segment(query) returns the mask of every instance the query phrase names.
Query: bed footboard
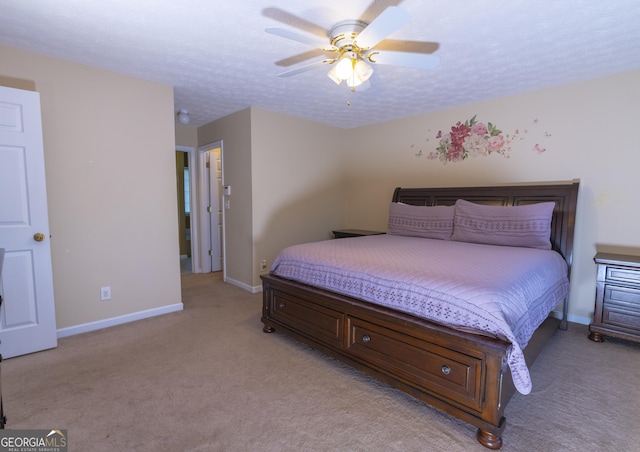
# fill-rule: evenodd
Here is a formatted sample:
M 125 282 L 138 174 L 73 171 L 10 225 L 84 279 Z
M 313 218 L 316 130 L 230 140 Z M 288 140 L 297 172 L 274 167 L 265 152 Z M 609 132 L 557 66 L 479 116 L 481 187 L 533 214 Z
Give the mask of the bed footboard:
M 509 370 L 501 365 L 510 345 L 506 342 L 482 336 L 457 331 L 402 313 L 270 275 L 263 275 L 263 307 L 262 320 L 265 332 L 277 331 L 286 334 L 383 382 L 401 390 L 478 428 L 477 440 L 488 449 L 499 449 L 502 444 L 501 436 L 505 424 L 504 409 L 513 391 L 505 388 L 512 388 Z

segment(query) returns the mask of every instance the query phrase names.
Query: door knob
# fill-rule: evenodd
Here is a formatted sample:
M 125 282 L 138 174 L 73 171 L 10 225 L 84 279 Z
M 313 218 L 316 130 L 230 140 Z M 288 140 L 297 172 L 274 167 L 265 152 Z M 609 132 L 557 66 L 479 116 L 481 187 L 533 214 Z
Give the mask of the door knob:
M 35 241 L 41 242 L 42 241 L 45 239 L 45 235 L 42 233 L 35 233 L 33 237 Z

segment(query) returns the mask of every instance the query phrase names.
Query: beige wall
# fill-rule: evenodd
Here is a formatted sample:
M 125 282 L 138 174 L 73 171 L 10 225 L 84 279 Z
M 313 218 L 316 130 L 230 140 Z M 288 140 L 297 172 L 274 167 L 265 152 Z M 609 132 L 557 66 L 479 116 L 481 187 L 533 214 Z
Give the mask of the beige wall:
M 341 147 L 341 137 L 345 131 L 324 125 L 258 109 L 252 107 L 252 155 L 253 239 L 253 286 L 260 286 L 260 260 L 267 260 L 268 268 L 282 248 L 291 244 L 329 239 L 332 230 L 342 227 L 344 219 L 344 151 Z
M 175 142 L 176 146 L 180 146 L 192 148 L 197 148 L 198 144 L 198 128 L 193 126 L 184 125 L 176 121 L 175 124 Z
M 0 45 L 0 73 L 5 80 L 13 78 L 31 81 L 41 96 L 45 158 L 57 327 L 59 329 L 181 304 L 177 219 L 173 101 L 173 87 L 140 80 L 7 47 Z M 112 300 L 100 301 L 100 289 L 103 285 L 112 287 Z
M 588 323 L 594 309 L 595 279 L 595 265 L 592 260 L 596 250 L 613 250 L 624 248 L 640 253 L 640 212 L 636 207 L 635 193 L 640 192 L 640 150 L 636 134 L 640 101 L 640 71 L 618 75 L 460 107 L 352 130 L 349 136 L 347 205 L 345 227 L 386 230 L 389 204 L 394 187 L 476 185 L 581 179 L 570 306 L 572 320 Z M 446 132 L 458 121 L 470 119 L 474 114 L 481 121 L 495 123 L 503 132 L 512 134 L 517 130 L 521 139 L 513 142 L 510 159 L 495 155 L 444 164 L 437 160 L 429 160 L 426 155 L 437 147 L 436 133 L 440 130 Z M 547 150 L 540 155 L 533 150 L 535 143 Z

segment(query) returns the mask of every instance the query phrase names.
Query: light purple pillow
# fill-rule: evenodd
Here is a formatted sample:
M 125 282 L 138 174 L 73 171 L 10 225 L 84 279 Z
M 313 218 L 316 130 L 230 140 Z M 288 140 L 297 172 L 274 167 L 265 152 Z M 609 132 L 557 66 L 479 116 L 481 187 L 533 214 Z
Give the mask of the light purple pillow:
M 454 227 L 452 240 L 485 244 L 512 246 L 546 249 L 551 249 L 550 235 L 552 214 L 555 206 L 555 202 L 547 202 L 518 206 L 494 206 L 477 204 L 464 200 L 458 199 L 455 205 Z
M 417 206 L 401 203 L 395 203 L 391 202 L 389 210 L 389 222 L 388 224 L 389 234 L 447 240 L 450 240 L 453 229 L 454 206 Z

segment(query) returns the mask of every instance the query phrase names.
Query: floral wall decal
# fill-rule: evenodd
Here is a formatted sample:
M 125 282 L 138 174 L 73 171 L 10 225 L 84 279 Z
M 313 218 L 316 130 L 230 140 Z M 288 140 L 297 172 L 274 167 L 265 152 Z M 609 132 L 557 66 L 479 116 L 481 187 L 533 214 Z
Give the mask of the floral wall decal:
M 504 157 L 508 157 L 511 150 L 510 144 L 520 132 L 516 131 L 512 136 L 506 135 L 493 124 L 490 122 L 486 124 L 477 121 L 475 114 L 472 118 L 464 122 L 458 122 L 451 128 L 451 132 L 444 134 L 440 130 L 435 137 L 440 140 L 435 152 L 428 153 L 428 159 L 440 159 L 443 163 L 452 162 L 458 162 L 470 157 L 485 156 L 496 153 Z
M 544 148 L 540 147 L 539 143 L 534 146 L 534 150 L 539 154 L 541 154 L 545 152 L 547 150 Z
M 452 162 L 459 162 L 471 157 L 486 156 L 497 154 L 506 158 L 510 156 L 512 142 L 525 139 L 518 130 L 511 134 L 505 133 L 494 124 L 490 122 L 484 123 L 477 120 L 477 114 L 463 123 L 460 121 L 455 124 L 448 133 L 438 132 L 435 137 L 438 142 L 436 149 L 427 154 L 427 159 L 439 160 L 443 163 Z M 532 149 L 539 154 L 545 153 L 546 149 L 537 144 Z M 415 154 L 418 158 L 423 155 L 422 150 Z M 546 133 L 547 138 L 552 134 Z M 538 124 L 536 119 L 533 124 Z

